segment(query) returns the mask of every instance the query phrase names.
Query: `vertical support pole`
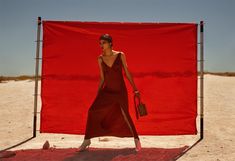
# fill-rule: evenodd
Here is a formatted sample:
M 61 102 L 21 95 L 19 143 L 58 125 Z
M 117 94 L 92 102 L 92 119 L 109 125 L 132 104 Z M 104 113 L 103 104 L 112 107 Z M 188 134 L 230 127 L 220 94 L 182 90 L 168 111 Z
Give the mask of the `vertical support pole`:
M 203 123 L 204 109 L 204 81 L 203 82 L 204 78 L 204 51 L 203 53 L 204 47 L 203 45 L 204 41 L 204 34 L 203 36 L 204 30 L 204 26 L 203 21 L 200 21 L 200 139 L 203 139 L 204 135 L 204 121 Z
M 35 75 L 35 82 L 34 99 L 34 108 L 33 125 L 33 137 L 36 137 L 36 133 L 37 117 L 37 106 L 38 90 L 38 79 L 39 63 L 39 59 L 40 43 L 40 39 L 41 23 L 41 17 L 38 17 L 37 24 L 37 39 L 36 43 L 37 41 L 36 52 L 36 58 Z

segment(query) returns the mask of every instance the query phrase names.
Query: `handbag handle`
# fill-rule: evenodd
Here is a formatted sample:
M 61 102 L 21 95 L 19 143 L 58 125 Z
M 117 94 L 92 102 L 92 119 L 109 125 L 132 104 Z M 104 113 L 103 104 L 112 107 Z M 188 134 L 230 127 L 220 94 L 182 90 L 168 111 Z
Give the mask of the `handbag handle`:
M 138 98 L 135 94 L 134 97 L 134 102 L 136 115 L 137 121 L 139 118 L 138 112 L 139 113 L 136 103 L 136 96 L 138 99 L 138 101 L 139 105 L 141 101 L 139 96 Z

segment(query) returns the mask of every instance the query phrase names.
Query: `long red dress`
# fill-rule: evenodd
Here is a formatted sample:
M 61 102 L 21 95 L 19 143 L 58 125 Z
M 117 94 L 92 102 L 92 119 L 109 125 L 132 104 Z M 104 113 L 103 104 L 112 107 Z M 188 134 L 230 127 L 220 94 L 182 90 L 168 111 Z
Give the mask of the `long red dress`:
M 88 111 L 87 123 L 86 124 L 85 139 L 89 139 L 93 137 L 104 136 L 128 137 L 139 138 L 135 126 L 129 113 L 128 106 L 129 105 L 128 100 L 128 95 L 122 72 L 122 67 L 121 53 L 118 53 L 111 67 L 106 64 L 102 58 L 102 68 L 104 72 L 104 85 L 98 93 L 95 98 Z

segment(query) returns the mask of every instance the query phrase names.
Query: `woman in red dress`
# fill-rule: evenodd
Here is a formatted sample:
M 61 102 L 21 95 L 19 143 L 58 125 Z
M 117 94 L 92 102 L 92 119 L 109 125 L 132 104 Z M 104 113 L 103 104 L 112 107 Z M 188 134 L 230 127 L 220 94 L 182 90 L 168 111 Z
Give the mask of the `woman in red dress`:
M 140 97 L 140 94 L 138 90 L 128 69 L 125 55 L 123 52 L 119 52 L 112 50 L 113 43 L 112 42 L 112 37 L 108 34 L 104 34 L 99 37 L 101 47 L 104 52 L 97 58 L 100 71 L 100 81 L 96 97 L 93 102 L 88 111 L 88 115 L 87 119 L 86 130 L 84 140 L 81 146 L 79 147 L 79 151 L 85 150 L 91 143 L 90 139 L 94 137 L 103 136 L 129 137 L 134 137 L 135 146 L 136 146 L 135 150 L 139 151 L 141 148 L 140 140 L 138 135 L 134 124 L 128 110 L 128 104 L 129 106 L 127 89 L 123 78 L 122 69 L 124 69 L 126 75 L 131 85 L 132 85 L 134 94 L 138 97 Z

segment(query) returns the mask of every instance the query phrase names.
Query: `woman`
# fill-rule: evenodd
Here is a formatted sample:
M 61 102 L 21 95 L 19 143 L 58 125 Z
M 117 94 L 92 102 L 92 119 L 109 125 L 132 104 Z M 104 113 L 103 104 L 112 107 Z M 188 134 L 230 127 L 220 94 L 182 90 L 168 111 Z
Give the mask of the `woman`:
M 85 150 L 91 143 L 90 139 L 93 137 L 102 136 L 132 137 L 134 137 L 135 146 L 136 146 L 135 150 L 138 151 L 141 149 L 141 144 L 134 124 L 129 113 L 128 108 L 128 98 L 127 89 L 123 78 L 122 69 L 124 69 L 126 75 L 131 85 L 132 85 L 134 94 L 138 97 L 140 97 L 140 93 L 137 89 L 132 77 L 128 70 L 127 65 L 125 54 L 123 52 L 119 52 L 112 50 L 113 43 L 112 38 L 109 34 L 104 34 L 99 37 L 101 47 L 103 52 L 98 58 L 98 63 L 100 71 L 100 81 L 96 98 L 93 102 L 88 111 L 88 115 L 84 140 L 79 148 L 79 152 Z

